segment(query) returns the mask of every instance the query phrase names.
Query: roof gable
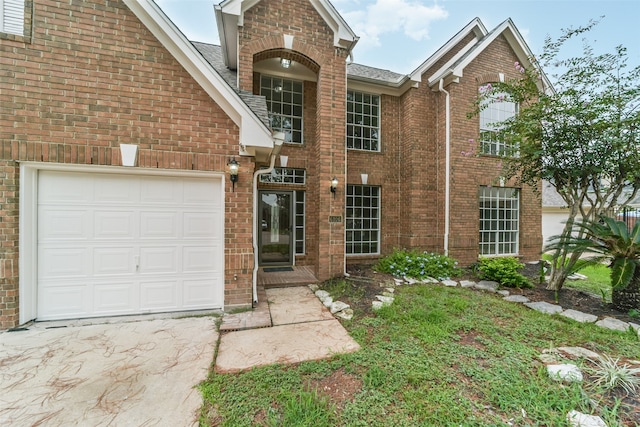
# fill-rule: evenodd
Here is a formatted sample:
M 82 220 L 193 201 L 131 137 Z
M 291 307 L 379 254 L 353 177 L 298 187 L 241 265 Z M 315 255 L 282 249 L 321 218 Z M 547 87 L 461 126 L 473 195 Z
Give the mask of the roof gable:
M 409 75 L 412 81 L 417 82 L 421 82 L 423 74 L 432 67 L 456 46 L 471 34 L 474 36 L 474 40 L 462 48 L 451 60 L 454 60 L 465 54 L 484 37 L 489 33 L 480 18 L 475 18 L 441 47 L 432 55 L 419 66 Z
M 429 86 L 433 86 L 443 79 L 445 84 L 459 80 L 463 75 L 464 69 L 475 59 L 499 36 L 503 35 L 514 52 L 520 63 L 532 67 L 539 68 L 539 66 L 531 62 L 533 55 L 525 41 L 511 19 L 507 19 L 497 27 L 482 38 L 476 42 L 471 44 L 466 48 L 462 50 L 432 75 L 428 79 Z M 540 70 L 544 83 L 545 87 L 552 87 L 543 71 Z
M 240 154 L 249 155 L 263 154 L 274 147 L 274 141 L 270 130 L 215 69 L 206 60 L 156 4 L 153 0 L 124 0 L 126 5 L 197 82 L 208 95 L 214 100 L 239 128 L 240 134 Z
M 232 69 L 237 69 L 238 53 L 238 27 L 243 25 L 244 13 L 252 7 L 259 3 L 260 0 L 224 0 L 219 4 L 214 6 L 218 31 L 223 52 L 223 57 L 226 66 Z M 349 51 L 353 48 L 359 39 L 342 17 L 328 0 L 308 0 L 333 32 L 334 36 L 333 42 L 335 47 L 346 49 Z

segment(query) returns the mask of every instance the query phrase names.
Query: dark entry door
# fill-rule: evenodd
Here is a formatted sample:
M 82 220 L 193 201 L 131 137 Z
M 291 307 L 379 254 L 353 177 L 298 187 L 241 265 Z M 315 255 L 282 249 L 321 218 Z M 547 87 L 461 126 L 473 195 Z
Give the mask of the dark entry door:
M 259 242 L 259 265 L 293 265 L 293 193 L 284 191 L 260 191 L 259 196 L 259 213 L 258 218 Z

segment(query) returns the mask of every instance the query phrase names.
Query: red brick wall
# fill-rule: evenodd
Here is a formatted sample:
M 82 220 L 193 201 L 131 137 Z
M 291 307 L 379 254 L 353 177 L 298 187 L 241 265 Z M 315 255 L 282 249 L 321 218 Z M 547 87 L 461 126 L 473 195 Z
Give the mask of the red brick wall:
M 401 147 L 401 121 L 402 115 L 400 98 L 394 96 L 386 95 L 380 95 L 380 152 L 371 152 L 359 150 L 347 150 L 347 184 L 362 185 L 361 174 L 368 174 L 368 180 L 367 185 L 380 186 L 381 207 L 380 234 L 381 245 L 380 253 L 388 253 L 401 245 L 401 225 L 405 223 L 403 212 L 406 206 L 406 201 L 402 199 L 401 182 L 404 167 L 401 163 L 400 151 Z M 349 262 L 364 262 L 377 259 L 379 256 L 351 255 L 347 258 Z
M 66 2 L 41 0 L 35 2 L 32 40 L 0 38 L 0 149 L 2 172 L 0 179 L 0 204 L 3 210 L 0 252 L 0 329 L 17 325 L 18 247 L 18 168 L 15 160 L 77 164 L 120 165 L 119 144 L 126 143 L 139 144 L 139 168 L 179 169 L 223 172 L 229 157 L 238 153 L 238 128 L 161 45 L 121 1 L 91 3 L 77 0 Z M 226 204 L 225 305 L 245 305 L 251 302 L 251 270 L 253 266 L 251 181 L 254 166 L 251 160 L 242 157 L 239 181 L 233 194 L 227 179 Z
M 513 64 L 518 60 L 505 39 L 501 35 L 489 46 L 465 69 L 464 76 L 458 84 L 452 84 L 447 87 L 451 94 L 451 118 L 452 122 L 451 145 L 451 195 L 451 215 L 450 254 L 465 264 L 473 262 L 477 259 L 479 235 L 478 187 L 482 185 L 499 186 L 499 175 L 501 160 L 496 157 L 482 155 L 466 156 L 460 153 L 473 150 L 478 151 L 479 131 L 479 118 L 468 119 L 467 115 L 472 109 L 471 102 L 478 93 L 478 88 L 490 76 L 498 77 L 498 73 L 503 73 L 507 80 L 519 76 Z M 520 211 L 520 240 L 519 255 L 525 260 L 539 259 L 541 244 L 541 201 L 527 185 L 521 188 Z M 515 180 L 504 184 L 508 187 L 520 187 Z
M 346 51 L 333 46 L 333 33 L 310 3 L 305 1 L 264 0 L 245 12 L 240 34 L 238 75 L 241 89 L 258 92 L 254 64 L 269 57 L 285 56 L 297 62 L 296 66 L 303 64 L 317 75 L 317 82 L 304 81 L 304 143 L 300 146 L 293 144 L 284 146 L 281 154 L 290 155 L 288 167 L 304 167 L 307 171 L 307 185 L 303 188 L 306 192 L 306 247 L 307 253 L 296 260 L 299 265 L 310 265 L 315 267 L 316 276 L 321 280 L 343 274 L 344 268 L 344 217 L 341 223 L 329 223 L 329 216 L 344 216 L 344 195 L 346 175 L 345 129 L 346 79 Z M 335 199 L 328 190 L 333 176 L 338 177 L 340 183 Z M 284 49 L 284 34 L 294 36 L 293 49 Z M 263 185 L 264 188 L 279 188 L 272 185 Z M 290 186 L 285 186 L 287 190 L 295 189 Z
M 360 183 L 360 173 L 369 173 L 369 184 L 382 186 L 381 254 L 385 255 L 395 247 L 444 252 L 445 227 L 446 139 L 445 95 L 426 85 L 426 80 L 473 37 L 468 36 L 423 74 L 421 86 L 411 89 L 400 97 L 382 96 L 381 153 L 369 153 L 352 150 L 348 151 L 348 178 L 350 183 Z M 450 94 L 451 132 L 451 176 L 449 254 L 467 266 L 478 259 L 479 224 L 478 186 L 483 185 L 499 185 L 500 159 L 488 156 L 468 156 L 460 154 L 477 148 L 479 137 L 479 121 L 467 118 L 478 90 L 479 81 L 503 72 L 507 78 L 517 76 L 514 63 L 517 59 L 505 39 L 501 36 L 467 67 L 461 80 L 446 87 Z M 526 260 L 538 259 L 541 245 L 541 202 L 529 187 L 524 186 L 521 192 L 519 255 Z M 349 257 L 349 262 L 373 261 L 372 257 Z M 504 185 L 517 186 L 514 180 Z

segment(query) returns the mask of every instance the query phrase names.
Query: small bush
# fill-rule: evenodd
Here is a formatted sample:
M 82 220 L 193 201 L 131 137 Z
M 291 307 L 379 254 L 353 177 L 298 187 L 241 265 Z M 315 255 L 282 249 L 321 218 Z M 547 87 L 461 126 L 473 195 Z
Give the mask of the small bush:
M 501 257 L 499 258 L 483 258 L 478 262 L 477 269 L 479 273 L 479 277 L 484 280 L 489 280 L 499 282 L 502 286 L 519 288 L 524 287 L 533 287 L 526 277 L 518 272 L 524 265 L 513 257 Z
M 375 268 L 379 271 L 389 273 L 397 277 L 409 277 L 419 279 L 423 279 L 429 277 L 441 280 L 460 274 L 457 266 L 458 262 L 451 258 L 440 254 L 425 252 L 401 250 L 396 249 L 393 253 L 381 259 Z
M 609 356 L 605 355 L 600 359 L 592 361 L 597 367 L 589 370 L 594 379 L 593 383 L 593 387 L 602 389 L 608 391 L 618 389 L 624 390 L 628 394 L 635 394 L 636 390 L 640 385 L 640 369 L 631 367 L 626 364 L 619 364 L 619 358 L 614 359 Z

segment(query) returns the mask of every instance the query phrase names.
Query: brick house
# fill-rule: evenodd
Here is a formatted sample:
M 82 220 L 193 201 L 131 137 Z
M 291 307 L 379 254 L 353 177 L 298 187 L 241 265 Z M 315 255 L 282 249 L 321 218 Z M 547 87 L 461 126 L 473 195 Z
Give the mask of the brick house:
M 468 265 L 482 255 L 516 255 L 525 260 L 538 259 L 542 241 L 540 201 L 530 188 L 498 181 L 501 141 L 494 140 L 488 123 L 515 113 L 518 107 L 509 102 L 497 103 L 479 118 L 466 118 L 480 86 L 518 75 L 513 63 L 528 65 L 529 50 L 510 19 L 489 32 L 478 18 L 473 20 L 408 76 L 351 62 L 358 38 L 327 0 L 225 0 L 214 8 L 222 46 L 190 42 L 151 0 L 98 1 L 4 0 L 0 25 L 0 111 L 2 242 L 0 253 L 0 329 L 31 321 L 247 306 L 256 300 L 256 283 L 262 267 L 289 266 L 308 269 L 319 281 L 344 274 L 347 262 L 371 262 L 401 246 L 445 253 Z M 230 165 L 238 164 L 238 175 L 232 178 Z

